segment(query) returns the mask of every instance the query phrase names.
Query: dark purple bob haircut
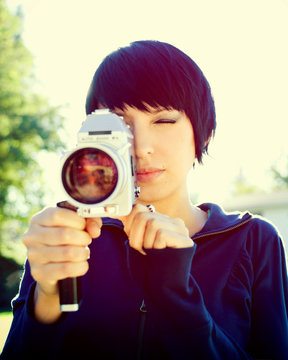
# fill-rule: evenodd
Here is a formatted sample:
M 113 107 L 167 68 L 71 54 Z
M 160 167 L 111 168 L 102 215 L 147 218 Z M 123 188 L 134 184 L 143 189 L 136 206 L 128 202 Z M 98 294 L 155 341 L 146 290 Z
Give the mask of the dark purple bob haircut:
M 119 108 L 123 110 L 126 105 L 148 112 L 146 104 L 154 108 L 161 107 L 185 112 L 191 122 L 194 133 L 197 159 L 201 164 L 203 153 L 207 153 L 209 140 L 214 136 L 216 126 L 215 107 L 209 84 L 201 70 L 193 60 L 179 49 L 167 43 L 156 41 L 136 41 L 126 47 L 120 48 L 106 57 L 95 72 L 86 100 L 86 113 L 89 114 L 99 108 L 100 104 L 110 109 Z

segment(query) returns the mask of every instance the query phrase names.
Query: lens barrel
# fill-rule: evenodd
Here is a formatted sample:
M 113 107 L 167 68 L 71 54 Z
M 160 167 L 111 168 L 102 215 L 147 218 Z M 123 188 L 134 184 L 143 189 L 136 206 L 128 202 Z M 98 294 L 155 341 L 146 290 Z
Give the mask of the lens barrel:
M 68 156 L 62 168 L 62 182 L 65 190 L 70 197 L 76 201 L 83 204 L 97 204 L 104 201 L 106 199 L 113 193 L 117 185 L 118 179 L 118 169 L 116 164 L 112 157 L 106 152 L 98 148 L 91 147 L 87 147 L 76 150 Z

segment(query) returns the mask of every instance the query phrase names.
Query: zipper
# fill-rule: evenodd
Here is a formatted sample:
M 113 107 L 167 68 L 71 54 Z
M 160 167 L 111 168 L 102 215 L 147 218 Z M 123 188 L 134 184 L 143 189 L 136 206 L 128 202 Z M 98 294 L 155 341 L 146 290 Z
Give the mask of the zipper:
M 192 240 L 197 239 L 197 240 L 205 237 L 208 236 L 216 235 L 228 232 L 236 229 L 246 224 L 251 220 L 252 216 L 250 214 L 249 217 L 245 220 L 233 226 L 220 230 L 216 231 L 208 232 L 194 236 L 193 238 L 192 236 Z M 109 223 L 108 221 L 105 223 L 103 223 L 103 226 L 112 226 L 117 228 L 123 230 L 123 228 L 120 224 L 116 224 L 112 222 Z M 142 307 L 143 303 L 142 304 L 140 308 Z
M 192 240 L 196 240 L 209 236 L 217 235 L 231 231 L 236 229 L 246 224 L 251 220 L 252 216 L 250 214 L 249 218 L 248 218 L 240 223 L 237 224 L 228 228 L 222 230 L 211 232 L 209 232 L 197 235 L 194 237 L 192 237 Z
M 136 354 L 135 359 L 138 360 L 142 360 L 143 356 L 143 355 L 144 333 L 145 329 L 147 314 L 147 310 L 146 305 L 144 299 L 143 299 L 139 309 L 139 314 L 137 331 L 136 344 Z M 123 230 L 123 227 L 119 224 L 112 223 L 107 221 L 106 223 L 103 223 L 103 226 L 110 226 Z
M 144 336 L 146 322 L 147 314 L 147 310 L 146 305 L 144 299 L 143 299 L 139 309 L 139 314 L 137 331 L 136 344 L 136 355 L 135 359 L 138 360 L 142 360 L 143 356 L 143 352 Z M 124 231 L 122 226 L 119 224 L 112 223 L 108 221 L 104 223 L 103 222 L 103 226 L 111 226 L 119 229 Z
M 137 360 L 141 360 L 142 359 L 144 335 L 145 325 L 146 324 L 147 310 L 144 300 L 143 298 L 139 311 L 139 317 L 137 333 L 137 339 L 136 358 Z
M 143 298 L 141 305 L 139 309 L 139 316 L 137 332 L 137 339 L 136 356 L 136 360 L 142 360 L 143 354 L 144 333 L 145 329 L 146 322 L 147 316 L 147 309 Z M 232 231 L 243 226 L 249 222 L 251 220 L 252 216 L 250 215 L 247 219 L 239 223 L 225 229 L 205 233 L 197 235 L 194 237 L 192 237 L 192 241 L 204 238 L 208 236 L 212 236 L 222 234 L 227 232 Z M 119 225 L 121 224 L 109 223 L 104 223 L 103 226 L 107 225 L 112 226 L 114 226 L 120 229 L 122 229 L 123 228 Z

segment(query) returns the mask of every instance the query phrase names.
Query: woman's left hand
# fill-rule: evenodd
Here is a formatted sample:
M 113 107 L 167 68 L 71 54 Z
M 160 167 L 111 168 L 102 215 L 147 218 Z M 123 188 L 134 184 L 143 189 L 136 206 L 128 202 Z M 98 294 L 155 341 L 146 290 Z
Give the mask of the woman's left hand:
M 156 212 L 152 212 L 145 206 L 140 204 L 136 204 L 129 215 L 124 217 L 119 218 L 123 223 L 125 231 L 129 239 L 130 246 L 144 255 L 146 255 L 145 249 L 163 249 L 167 247 L 174 248 L 184 248 L 191 247 L 195 244 L 190 237 L 188 229 L 187 229 L 183 220 L 179 218 L 171 218 L 165 215 Z

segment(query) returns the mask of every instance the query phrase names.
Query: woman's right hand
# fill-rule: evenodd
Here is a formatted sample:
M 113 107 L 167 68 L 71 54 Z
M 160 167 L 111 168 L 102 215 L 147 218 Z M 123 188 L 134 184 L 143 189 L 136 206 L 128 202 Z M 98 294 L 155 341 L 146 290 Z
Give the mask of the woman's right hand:
M 70 210 L 59 208 L 47 208 L 35 215 L 31 220 L 29 229 L 24 235 L 23 242 L 27 249 L 27 255 L 31 269 L 31 274 L 37 283 L 34 299 L 35 301 L 35 315 L 38 320 L 44 322 L 53 322 L 60 316 L 58 286 L 58 280 L 64 279 L 68 277 L 76 277 L 84 275 L 88 270 L 88 261 L 90 254 L 88 246 L 91 242 L 92 238 L 96 238 L 100 235 L 101 231 L 102 222 L 101 218 L 93 218 L 85 219 L 81 217 L 76 213 Z

